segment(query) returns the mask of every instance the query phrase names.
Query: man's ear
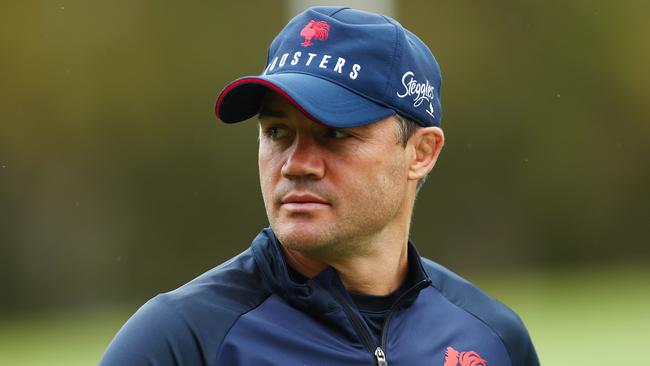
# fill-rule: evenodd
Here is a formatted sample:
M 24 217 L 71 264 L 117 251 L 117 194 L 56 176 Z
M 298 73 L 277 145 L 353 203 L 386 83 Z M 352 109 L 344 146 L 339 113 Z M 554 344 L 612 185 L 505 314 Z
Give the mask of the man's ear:
M 424 178 L 434 166 L 444 144 L 444 132 L 438 127 L 425 127 L 418 128 L 408 143 L 414 151 L 414 157 L 411 163 L 408 178 L 414 180 L 418 180 Z

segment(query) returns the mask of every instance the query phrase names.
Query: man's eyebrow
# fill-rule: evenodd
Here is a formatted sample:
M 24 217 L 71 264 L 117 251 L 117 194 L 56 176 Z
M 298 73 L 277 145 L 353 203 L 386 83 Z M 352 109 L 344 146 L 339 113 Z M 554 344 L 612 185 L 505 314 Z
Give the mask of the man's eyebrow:
M 258 117 L 258 119 L 267 118 L 265 117 L 278 118 L 287 118 L 287 114 L 284 111 L 280 110 L 271 109 L 267 107 L 262 107 L 259 112 Z

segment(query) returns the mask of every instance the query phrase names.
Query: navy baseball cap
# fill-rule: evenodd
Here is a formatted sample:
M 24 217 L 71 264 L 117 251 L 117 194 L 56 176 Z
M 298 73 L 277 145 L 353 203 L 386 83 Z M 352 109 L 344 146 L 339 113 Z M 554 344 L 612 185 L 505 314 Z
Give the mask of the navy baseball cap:
M 294 17 L 276 37 L 269 47 L 265 68 L 261 75 L 242 77 L 228 84 L 221 92 L 216 102 L 215 111 L 218 118 L 227 123 L 235 123 L 251 118 L 259 112 L 264 94 L 270 89 L 282 95 L 306 116 L 319 123 L 340 128 L 360 126 L 374 122 L 395 114 L 399 114 L 423 126 L 439 126 L 441 119 L 440 89 L 441 83 L 440 69 L 429 48 L 417 37 L 392 18 L 382 15 L 343 7 L 312 7 Z

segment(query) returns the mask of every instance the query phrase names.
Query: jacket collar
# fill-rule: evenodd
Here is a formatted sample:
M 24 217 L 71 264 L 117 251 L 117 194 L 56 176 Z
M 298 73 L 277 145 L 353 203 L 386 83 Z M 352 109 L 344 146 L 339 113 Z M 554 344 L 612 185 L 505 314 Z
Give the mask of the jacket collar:
M 309 313 L 322 314 L 331 312 L 340 308 L 341 304 L 337 300 L 337 296 L 342 296 L 348 303 L 352 302 L 336 270 L 332 267 L 328 267 L 312 279 L 301 281 L 292 278 L 279 242 L 271 229 L 267 227 L 254 240 L 251 247 L 258 265 L 264 274 L 271 289 L 297 308 Z M 408 288 L 420 284 L 424 281 L 431 282 L 422 265 L 420 256 L 413 243 L 409 241 L 409 271 L 407 276 Z M 408 297 L 400 302 L 403 307 L 409 306 L 415 299 L 423 286 L 416 291 L 411 291 Z

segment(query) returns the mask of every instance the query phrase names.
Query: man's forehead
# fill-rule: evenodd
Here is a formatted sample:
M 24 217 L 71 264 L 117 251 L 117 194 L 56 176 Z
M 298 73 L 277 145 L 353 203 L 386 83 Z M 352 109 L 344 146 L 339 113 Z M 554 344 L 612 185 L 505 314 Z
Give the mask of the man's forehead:
M 320 126 L 325 127 L 330 127 L 326 125 L 314 120 L 302 112 L 287 99 L 283 96 L 269 89 L 264 95 L 258 116 L 258 119 L 262 120 L 267 118 L 271 118 L 287 120 L 300 121 L 307 123 L 316 127 Z
M 262 100 L 259 113 L 260 118 L 267 117 L 288 117 L 290 113 L 300 113 L 288 100 L 277 93 L 273 91 L 269 90 L 265 94 Z

